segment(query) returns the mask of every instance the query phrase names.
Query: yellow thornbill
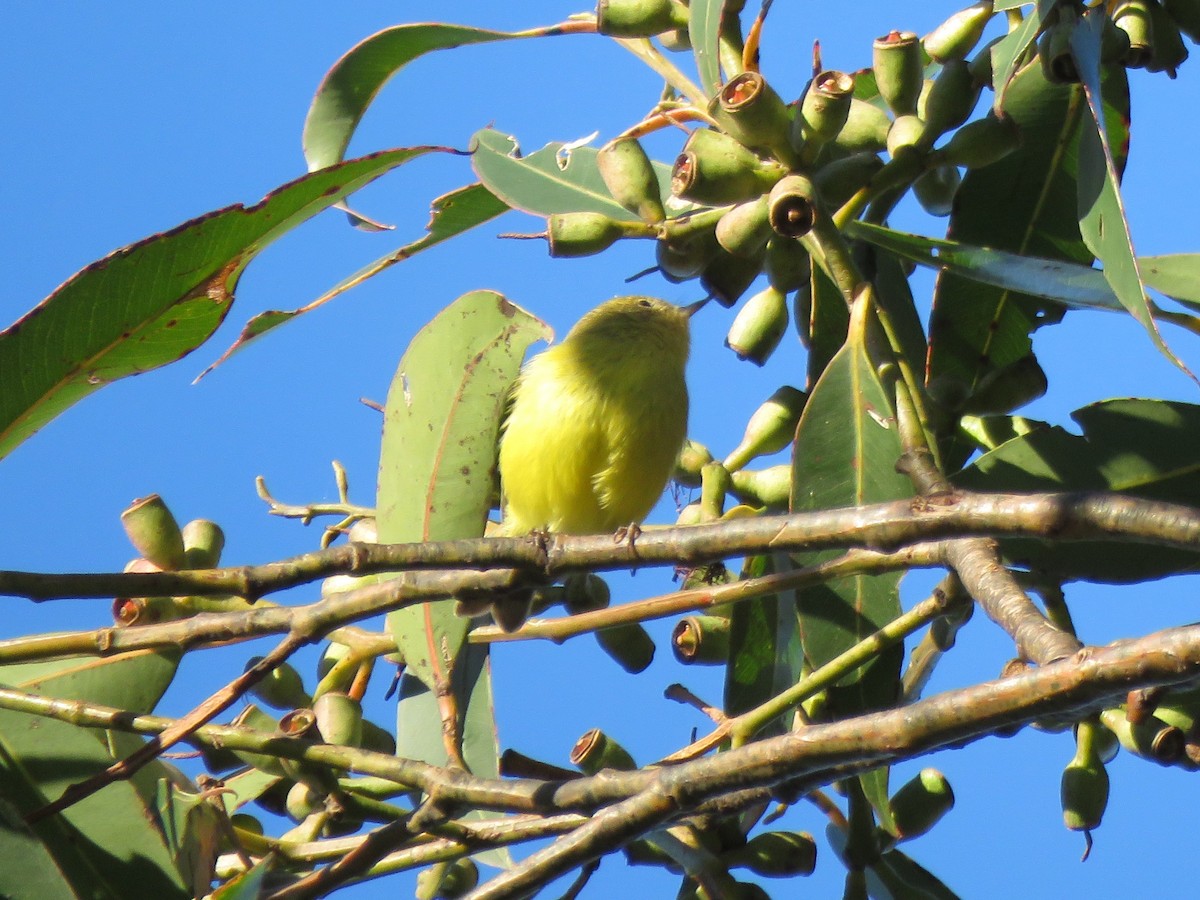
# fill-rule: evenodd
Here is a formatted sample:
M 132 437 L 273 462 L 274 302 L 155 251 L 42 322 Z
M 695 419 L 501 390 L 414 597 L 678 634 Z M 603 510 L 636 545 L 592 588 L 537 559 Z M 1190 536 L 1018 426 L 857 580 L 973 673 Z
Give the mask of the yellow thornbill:
M 682 308 L 655 298 L 631 296 L 611 299 L 585 315 L 561 342 L 529 360 L 516 385 L 512 407 L 502 434 L 499 461 L 504 500 L 503 532 L 514 536 L 538 530 L 572 534 L 606 533 L 643 520 L 666 486 L 686 434 L 688 402 L 684 373 L 689 351 L 689 318 L 703 302 Z

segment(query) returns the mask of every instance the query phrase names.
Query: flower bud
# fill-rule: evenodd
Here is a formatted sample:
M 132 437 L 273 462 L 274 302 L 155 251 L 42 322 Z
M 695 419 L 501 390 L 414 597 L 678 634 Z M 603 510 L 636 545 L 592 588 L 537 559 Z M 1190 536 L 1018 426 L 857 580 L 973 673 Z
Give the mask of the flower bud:
M 384 728 L 369 720 L 364 718 L 361 723 L 361 741 L 359 746 L 363 749 L 387 755 L 396 755 L 396 741 L 394 736 Z
M 680 511 L 675 522 L 676 526 L 687 526 L 701 524 L 704 520 L 700 503 L 697 501 L 689 504 Z
M 785 384 L 777 390 L 751 415 L 740 443 L 725 459 L 724 466 L 730 472 L 739 470 L 756 457 L 777 452 L 788 446 L 792 441 L 807 398 L 804 392 Z
M 959 408 L 962 413 L 978 416 L 1006 414 L 1044 395 L 1048 386 L 1046 375 L 1032 353 L 1001 368 L 992 370 L 982 377 L 974 389 Z
M 941 772 L 933 768 L 926 768 L 900 788 L 890 801 L 898 840 L 912 839 L 928 832 L 954 806 L 954 795 L 949 783 Z
M 674 165 L 671 178 L 672 192 L 682 199 L 709 206 L 717 206 L 749 200 L 768 190 L 786 172 L 780 165 L 763 160 L 734 138 L 721 132 L 710 129 L 696 129 L 689 138 Z
M 674 284 L 698 277 L 706 266 L 716 255 L 720 249 L 714 235 L 710 233 L 705 235 L 684 239 L 676 239 L 665 236 L 656 241 L 655 252 L 656 264 L 663 277 Z
M 645 222 L 658 224 L 666 218 L 661 198 L 658 179 L 650 160 L 639 141 L 634 138 L 626 137 L 609 142 L 598 151 L 597 163 L 601 177 L 613 198 L 626 209 L 635 214 Z
M 830 70 L 817 74 L 809 84 L 801 100 L 799 109 L 792 123 L 791 134 L 792 144 L 798 149 L 802 148 L 806 159 L 814 159 L 821 146 L 837 137 L 847 123 L 853 99 L 854 75 L 838 71 Z
M 479 873 L 476 863 L 468 856 L 456 860 L 439 863 L 424 869 L 417 876 L 416 897 L 421 898 L 429 897 L 435 900 L 456 900 L 464 896 L 478 885 Z
M 203 569 L 216 567 L 219 563 L 225 540 L 223 530 L 214 522 L 204 519 L 198 519 L 188 522 L 181 531 L 187 569 Z
M 926 152 L 933 139 L 925 122 L 915 115 L 900 115 L 893 121 L 887 137 L 887 149 L 890 156 L 896 161 L 917 159 Z
M 753 470 L 739 469 L 731 474 L 732 482 L 731 491 L 740 501 L 771 509 L 786 510 L 790 501 L 792 478 L 792 468 L 790 464 L 784 463 L 761 470 Z
M 310 706 L 312 701 L 310 696 L 304 689 L 302 678 L 295 668 L 285 662 L 276 667 L 250 688 L 250 692 L 263 703 L 276 709 L 289 710 Z M 259 655 L 249 659 L 245 667 L 247 671 L 263 659 Z
M 893 31 L 873 41 L 873 68 L 879 93 L 892 111 L 898 115 L 914 114 L 924 78 L 924 64 L 921 45 L 916 35 L 910 32 Z
M 658 40 L 668 52 L 692 52 L 692 46 L 689 29 L 684 27 L 667 30 L 657 35 Z
M 875 152 L 865 151 L 852 154 L 825 164 L 813 176 L 814 182 L 828 208 L 838 209 L 858 191 L 869 183 L 871 179 L 885 164 Z
M 738 866 L 746 868 L 758 875 L 768 877 L 790 877 L 811 875 L 815 868 L 817 848 L 812 836 L 806 832 L 770 831 L 758 835 L 751 839 L 742 847 L 736 848 L 722 855 L 722 862 L 731 867 Z
M 637 674 L 646 669 L 654 659 L 655 646 L 649 634 L 640 624 L 632 623 L 600 629 L 595 632 L 596 640 L 604 651 L 628 673 Z
M 1192 41 L 1200 43 L 1200 0 L 1162 0 L 1162 4 L 1166 12 L 1174 22 Z
M 638 234 L 643 236 L 641 223 L 622 222 L 598 212 L 579 211 L 553 214 L 547 218 L 547 234 L 550 256 L 557 258 L 569 258 L 593 255 L 603 252 L 621 238 Z
M 596 10 L 597 19 L 596 30 L 600 34 L 616 37 L 632 38 L 647 37 L 675 28 L 687 27 L 687 8 L 671 0 L 600 0 Z
M 302 782 L 295 782 L 290 788 L 287 795 L 285 808 L 288 816 L 297 822 L 302 822 L 311 814 L 323 808 L 325 798 L 308 785 Z
M 886 148 L 886 137 L 891 124 L 891 119 L 885 111 L 874 104 L 855 98 L 851 102 L 846 122 L 834 141 L 836 146 L 852 153 L 863 152 L 877 152 Z
M 1181 730 L 1164 722 L 1155 715 L 1137 724 L 1130 723 L 1124 712 L 1118 709 L 1108 709 L 1100 714 L 1101 723 L 1116 736 L 1122 747 L 1137 755 L 1164 765 L 1172 765 L 1183 759 L 1186 737 Z
M 764 269 L 770 284 L 778 290 L 786 294 L 807 285 L 811 277 L 811 265 L 808 253 L 799 242 L 786 238 L 775 236 L 768 241 L 764 263 Z
M 599 729 L 591 729 L 582 736 L 572 748 L 569 758 L 571 762 L 587 775 L 593 775 L 604 769 L 611 769 L 619 771 L 630 771 L 637 768 L 636 762 L 624 747 Z
M 724 214 L 716 225 L 716 240 L 725 251 L 736 256 L 754 257 L 761 255 L 768 239 L 772 233 L 768 217 L 768 202 L 766 194 L 737 205 Z
M 728 661 L 730 620 L 722 616 L 690 616 L 680 620 L 673 630 L 671 639 L 673 652 L 677 660 L 683 664 L 718 664 L 723 665 Z
M 183 568 L 186 563 L 186 559 L 182 534 L 176 520 L 158 493 L 146 497 L 135 500 L 121 515 L 121 520 L 127 535 L 139 554 L 164 571 L 175 571 Z
M 789 140 L 793 114 L 779 95 L 757 71 L 745 71 L 731 79 L 720 89 L 710 110 L 719 123 L 734 137 L 747 147 L 771 153 L 782 162 L 789 165 L 795 162 L 795 156 Z
M 956 12 L 927 35 L 922 41 L 925 52 L 936 62 L 943 63 L 949 60 L 962 60 L 972 51 L 980 39 L 994 11 L 994 0 L 982 0 L 971 6 Z
M 676 464 L 673 480 L 686 487 L 699 487 L 701 482 L 701 468 L 714 460 L 707 447 L 688 438 L 684 444 Z
M 728 331 L 725 343 L 741 360 L 749 360 L 757 365 L 762 366 L 778 346 L 788 328 L 788 311 L 785 296 L 773 287 L 769 286 L 745 301 Z
M 592 573 L 577 573 L 567 576 L 564 583 L 565 591 L 563 604 L 567 612 L 572 615 L 598 610 L 608 607 L 611 601 L 611 592 L 606 582 L 600 577 Z
M 1175 77 L 1177 68 L 1188 58 L 1188 51 L 1182 39 L 1179 28 L 1159 3 L 1149 5 L 1153 35 L 1153 45 L 1151 57 L 1146 66 L 1147 71 L 1154 72 L 1166 71 L 1171 78 Z
M 1094 732 L 1101 728 L 1093 719 L 1080 723 L 1076 734 L 1077 746 L 1075 755 L 1063 772 L 1060 784 L 1060 794 L 1065 826 L 1070 830 L 1089 831 L 1099 826 L 1108 801 L 1109 791 L 1109 778 L 1092 739 Z
M 1111 18 L 1116 27 L 1125 33 L 1129 40 L 1129 49 L 1125 58 L 1125 65 L 1131 68 L 1142 68 L 1150 63 L 1154 49 L 1154 34 L 1149 2 L 1145 0 L 1123 0 L 1114 6 L 1111 12 Z
M 963 124 L 974 110 L 983 86 L 973 80 L 968 63 L 961 60 L 951 60 L 944 65 L 942 70 L 930 84 L 928 90 L 923 92 L 918 104 L 918 114 L 925 123 L 931 137 L 937 137 Z
M 932 168 L 921 175 L 913 184 L 914 193 L 923 208 L 931 215 L 941 217 L 949 216 L 953 209 L 953 201 L 961 181 L 957 168 L 951 165 L 943 165 Z
M 728 308 L 736 303 L 762 271 L 763 254 L 752 257 L 735 256 L 719 249 L 717 253 L 704 268 L 700 277 L 702 287 L 723 307 Z
M 944 148 L 939 151 L 941 161 L 971 169 L 984 167 L 1005 157 L 1020 145 L 1019 127 L 1011 117 L 990 115 L 968 123 L 958 130 Z
M 1045 79 L 1053 84 L 1070 84 L 1079 83 L 1080 78 L 1070 46 L 1071 36 L 1076 26 L 1076 17 L 1072 14 L 1066 14 L 1067 7 L 1062 7 L 1055 21 L 1043 34 L 1038 44 L 1039 59 Z
M 330 691 L 316 698 L 311 705 L 317 720 L 317 726 L 325 743 L 342 746 L 357 747 L 361 744 L 363 731 L 362 726 L 363 720 L 361 704 L 358 700 L 343 692 Z
M 819 201 L 815 185 L 805 175 L 791 174 L 780 180 L 771 190 L 769 197 L 769 212 L 770 224 L 777 234 L 787 238 L 799 238 L 811 232 L 817 218 Z

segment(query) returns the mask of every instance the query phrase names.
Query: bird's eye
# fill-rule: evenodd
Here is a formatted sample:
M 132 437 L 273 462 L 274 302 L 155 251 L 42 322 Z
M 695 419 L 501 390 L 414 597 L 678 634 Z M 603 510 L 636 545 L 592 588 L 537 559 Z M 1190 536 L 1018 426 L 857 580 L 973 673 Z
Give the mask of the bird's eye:
M 642 299 L 639 301 L 639 305 L 644 308 L 651 308 L 653 304 L 649 299 Z

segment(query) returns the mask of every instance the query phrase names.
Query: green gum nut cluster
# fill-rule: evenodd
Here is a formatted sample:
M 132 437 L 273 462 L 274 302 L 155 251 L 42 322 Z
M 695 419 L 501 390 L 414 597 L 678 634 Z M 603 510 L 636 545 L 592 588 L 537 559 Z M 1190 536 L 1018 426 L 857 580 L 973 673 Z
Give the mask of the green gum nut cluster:
M 597 32 L 604 35 L 627 38 L 648 37 L 679 28 L 687 29 L 688 13 L 686 6 L 676 0 L 600 0 L 597 7 Z
M 754 836 L 743 846 L 727 851 L 722 856 L 722 862 L 731 867 L 737 866 L 746 868 L 760 876 L 782 878 L 811 875 L 815 869 L 817 852 L 816 844 L 812 836 L 806 832 L 782 831 L 770 831 Z
M 811 162 L 824 145 L 838 137 L 848 122 L 853 102 L 854 79 L 852 75 L 834 70 L 827 70 L 816 75 L 805 90 L 791 126 L 791 142 L 805 161 Z
M 709 206 L 718 206 L 743 202 L 760 195 L 785 175 L 786 170 L 776 162 L 764 160 L 732 136 L 712 129 L 698 129 L 692 133 L 674 164 L 671 177 L 672 193 L 681 199 Z
M 789 320 L 788 308 L 785 295 L 773 286 L 769 286 L 743 303 L 728 332 L 725 343 L 741 360 L 748 360 L 759 366 L 764 365 L 780 343 L 788 328 Z
M 873 68 L 879 93 L 893 113 L 899 116 L 915 114 L 924 79 L 924 61 L 921 43 L 913 32 L 893 31 L 876 39 L 873 43 Z
M 908 840 L 926 834 L 953 806 L 955 801 L 953 792 L 947 779 L 938 769 L 926 768 L 904 785 L 893 795 L 890 801 L 895 827 L 895 836 L 897 841 Z
M 962 60 L 973 50 L 978 43 L 994 11 L 994 0 L 983 0 L 953 14 L 922 39 L 922 43 L 925 53 L 936 62 L 945 63 L 950 60 Z
M 647 223 L 654 224 L 662 222 L 666 217 L 659 191 L 658 180 L 649 157 L 638 140 L 630 137 L 623 137 L 610 142 L 600 149 L 597 155 L 597 163 L 602 179 L 613 198 L 625 208 Z
M 757 457 L 779 452 L 791 444 L 807 398 L 806 394 L 795 387 L 784 385 L 778 389 L 751 415 L 739 444 L 724 460 L 724 468 L 730 472 L 735 472 Z
M 772 155 L 786 165 L 793 166 L 798 162 L 789 138 L 792 127 L 792 112 L 779 95 L 758 72 L 748 71 L 736 76 L 724 85 L 710 105 L 710 111 L 726 131 L 747 147 Z
M 570 761 L 587 775 L 593 775 L 604 769 L 610 769 L 620 771 L 632 771 L 638 767 L 630 753 L 618 742 L 599 729 L 591 729 L 578 739 L 570 753 Z
M 687 617 L 676 623 L 671 636 L 671 644 L 674 655 L 680 663 L 688 665 L 724 665 L 728 660 L 730 625 L 729 619 L 723 616 L 704 615 Z

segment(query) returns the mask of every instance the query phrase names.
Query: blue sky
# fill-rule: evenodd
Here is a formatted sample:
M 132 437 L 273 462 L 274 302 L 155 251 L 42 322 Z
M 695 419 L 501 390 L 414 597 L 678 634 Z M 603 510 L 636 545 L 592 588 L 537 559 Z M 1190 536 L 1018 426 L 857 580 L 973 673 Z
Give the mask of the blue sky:
M 391 174 L 356 197 L 357 208 L 396 225 L 394 233 L 363 234 L 331 212 L 273 245 L 244 275 L 230 318 L 210 343 L 176 365 L 104 388 L 50 424 L 0 464 L 0 568 L 113 571 L 131 556 L 117 517 L 132 498 L 159 491 L 181 519 L 212 517 L 226 529 L 228 563 L 259 563 L 311 549 L 319 532 L 267 516 L 252 481 L 262 474 L 276 496 L 294 503 L 335 499 L 329 460 L 346 464 L 355 500 L 373 501 L 380 417 L 358 399 L 382 400 L 405 343 L 438 310 L 465 291 L 490 287 L 543 317 L 562 335 L 582 312 L 624 288 L 623 276 L 651 264 L 644 245 L 590 260 L 550 261 L 541 242 L 499 242 L 498 231 L 539 231 L 538 221 L 514 214 L 400 266 L 252 347 L 196 385 L 190 384 L 256 311 L 301 306 L 368 261 L 421 235 L 430 199 L 472 179 L 464 159 L 425 159 Z M 441 20 L 510 30 L 558 21 L 578 9 L 563 3 L 363 2 L 331 8 L 326 4 L 5 4 L 0 10 L 0 200 L 6 213 L 0 221 L 0 322 L 11 322 L 81 267 L 119 247 L 231 202 L 251 203 L 304 171 L 299 132 L 313 91 L 329 64 L 361 38 L 399 21 Z M 1083 840 L 1060 827 L 1057 778 L 1074 749 L 1068 736 L 1026 731 L 938 757 L 960 800 L 947 822 L 907 848 L 963 896 L 1136 894 L 1149 877 L 1166 889 L 1190 882 L 1189 775 L 1120 756 L 1112 767 L 1113 797 L 1090 861 L 1077 863 Z M 575 37 L 438 53 L 415 64 L 384 90 L 356 136 L 350 154 L 428 142 L 464 148 L 472 132 L 490 123 L 517 136 L 526 150 L 599 131 L 603 140 L 636 120 L 657 98 L 658 81 L 623 51 L 598 38 Z M 578 735 L 594 726 L 619 734 L 643 761 L 670 752 L 704 724 L 695 713 L 660 698 L 663 686 L 679 679 L 715 703 L 721 692 L 716 671 L 680 670 L 665 652 L 640 678 L 618 673 L 589 641 L 501 648 L 494 656 L 502 744 L 561 763 Z M 1186 172 L 1197 141 L 1198 77 L 1193 60 L 1177 79 L 1133 73 L 1134 140 L 1124 195 L 1139 254 L 1197 251 L 1194 178 Z M 1068 426 L 1071 409 L 1115 395 L 1155 396 L 1197 402 L 1200 391 L 1159 356 L 1135 323 L 1116 315 L 1072 313 L 1063 325 L 1038 334 L 1035 345 L 1052 388 L 1024 413 Z M 870 38 L 896 27 L 925 33 L 959 4 L 856 2 L 853 17 L 833 4 L 777 2 L 764 43 L 763 69 L 787 97 L 798 95 L 808 72 L 811 41 L 820 38 L 826 64 L 849 70 L 869 64 Z M 693 398 L 692 435 L 722 456 L 737 443 L 745 417 L 781 383 L 801 383 L 803 355 L 791 342 L 761 371 L 738 361 L 721 345 L 730 315 L 713 307 L 697 324 L 689 380 Z M 1178 580 L 1127 590 L 1077 585 L 1067 593 L 1082 637 L 1097 644 L 1191 620 L 1195 581 Z M 1005 638 L 981 616 L 972 621 L 930 688 L 940 690 L 994 676 L 1012 651 Z M 8 599 L 0 637 L 105 624 L 104 600 L 34 605 Z M 167 710 L 177 713 L 233 675 L 251 651 L 243 647 L 208 652 L 184 668 Z M 673 879 L 607 861 L 588 895 L 671 896 Z M 647 572 L 618 584 L 620 599 L 649 596 L 670 587 L 665 573 Z M 840 891 L 840 869 L 827 854 L 808 886 L 815 897 Z M 638 287 L 678 302 L 699 299 L 699 287 L 647 280 Z M 908 209 L 893 219 L 897 226 L 940 235 L 945 223 Z M 1194 337 L 1170 328 L 1164 334 L 1183 359 L 1200 372 Z M 803 806 L 787 820 L 792 827 L 821 831 L 818 814 Z M 389 724 L 378 675 L 370 713 Z M 348 896 L 394 896 L 394 884 L 361 887 Z M 913 579 L 904 596 L 918 600 L 929 582 Z M 897 785 L 919 766 L 909 763 L 894 775 Z M 672 519 L 668 500 L 653 521 Z M 1156 860 L 1149 872 L 1130 860 Z

